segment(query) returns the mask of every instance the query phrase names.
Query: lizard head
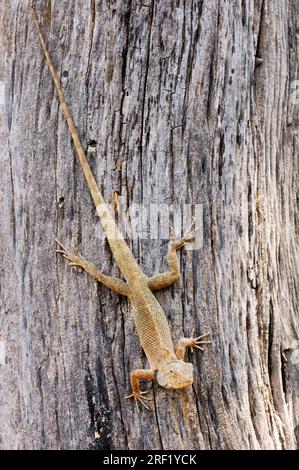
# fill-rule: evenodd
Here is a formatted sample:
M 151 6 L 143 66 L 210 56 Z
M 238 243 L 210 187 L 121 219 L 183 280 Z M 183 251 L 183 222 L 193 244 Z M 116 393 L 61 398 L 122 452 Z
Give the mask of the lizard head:
M 172 388 L 175 389 L 183 388 L 191 386 L 193 382 L 193 366 L 191 363 L 187 363 L 182 360 L 173 360 L 162 363 L 157 374 L 157 380 L 160 385 L 165 388 L 170 389 Z

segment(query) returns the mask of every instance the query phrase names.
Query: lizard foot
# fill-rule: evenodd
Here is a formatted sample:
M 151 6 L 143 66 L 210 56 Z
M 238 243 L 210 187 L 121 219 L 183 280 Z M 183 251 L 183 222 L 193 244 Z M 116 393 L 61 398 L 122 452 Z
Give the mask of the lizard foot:
M 138 413 L 139 411 L 139 406 L 138 408 L 139 403 L 143 405 L 148 411 L 150 411 L 148 407 L 143 401 L 144 400 L 151 400 L 151 398 L 142 396 L 148 393 L 148 391 L 137 391 L 139 392 L 134 392 L 131 394 L 124 397 L 125 399 L 134 398 L 136 405 Z
M 204 338 L 208 338 L 206 337 L 210 336 L 210 333 L 207 333 L 197 337 L 194 337 L 195 330 L 193 329 L 191 338 L 190 339 L 190 346 L 189 346 L 192 352 L 194 352 L 194 348 L 201 349 L 199 350 L 204 351 L 204 347 L 200 346 L 202 345 L 207 344 L 212 344 L 212 341 L 203 339 Z
M 200 228 L 195 226 L 195 221 L 197 220 L 193 216 L 191 224 L 185 233 L 182 238 L 186 240 L 187 241 L 192 241 L 195 235 L 195 232 Z
M 191 242 L 194 240 L 195 235 L 196 231 L 200 228 L 195 226 L 195 217 L 193 217 L 192 222 L 190 226 L 186 231 L 182 238 L 178 240 L 174 240 L 173 228 L 171 228 L 171 242 L 172 246 L 176 249 L 183 247 L 186 243 Z
M 74 254 L 70 252 L 65 248 L 63 244 L 56 239 L 55 238 L 55 242 L 59 245 L 60 249 L 56 249 L 55 251 L 62 254 L 69 262 L 70 266 L 72 266 L 75 270 L 80 271 L 85 268 L 84 267 L 84 261 L 78 254 Z M 77 269 L 80 268 L 79 270 Z

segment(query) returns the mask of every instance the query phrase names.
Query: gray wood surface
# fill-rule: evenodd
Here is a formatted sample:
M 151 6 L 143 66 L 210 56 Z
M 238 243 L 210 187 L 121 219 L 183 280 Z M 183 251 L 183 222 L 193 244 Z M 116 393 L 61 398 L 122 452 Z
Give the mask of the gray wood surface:
M 66 97 L 93 170 L 105 197 L 110 203 L 117 192 L 124 202 L 124 215 L 132 204 L 203 204 L 203 248 L 181 253 L 182 280 L 175 286 L 157 294 L 167 314 L 175 341 L 194 327 L 198 333 L 211 331 L 214 343 L 203 353 L 189 354 L 196 370 L 194 386 L 188 391 L 168 391 L 149 383 L 152 411 L 137 413 L 134 404 L 122 399 L 129 391 L 129 372 L 147 364 L 134 331 L 128 303 L 87 277 L 71 270 L 64 259 L 55 255 L 55 236 L 69 247 L 73 245 L 87 258 L 98 263 L 107 273 L 118 274 L 107 244 L 99 238 L 99 222 L 74 151 L 26 1 L 2 0 L 0 4 L 0 399 L 0 448 L 7 449 L 269 449 L 296 448 L 299 440 L 298 235 L 298 105 L 298 57 L 299 5 L 297 0 L 161 1 L 37 0 L 36 7 L 49 49 L 62 81 Z M 138 261 L 148 276 L 166 269 L 166 240 L 128 240 Z

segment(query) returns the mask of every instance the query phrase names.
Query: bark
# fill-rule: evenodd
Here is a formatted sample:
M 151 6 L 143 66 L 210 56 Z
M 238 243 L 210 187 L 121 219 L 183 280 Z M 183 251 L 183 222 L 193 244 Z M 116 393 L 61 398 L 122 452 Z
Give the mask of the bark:
M 297 448 L 299 438 L 298 235 L 298 100 L 296 94 L 299 3 L 295 0 L 143 1 L 36 1 L 36 7 L 50 52 L 60 76 L 68 102 L 91 165 L 107 202 L 118 194 L 125 200 L 124 214 L 132 204 L 203 204 L 203 248 L 181 254 L 182 281 L 157 295 L 168 316 L 175 342 L 196 327 L 197 333 L 212 331 L 213 346 L 189 357 L 195 368 L 195 384 L 189 391 L 167 391 L 156 385 L 147 385 L 153 398 L 150 412 L 137 413 L 134 405 L 122 398 L 129 392 L 129 372 L 147 364 L 140 348 L 127 301 L 82 274 L 74 273 L 63 259 L 55 255 L 55 236 L 70 248 L 74 244 L 89 259 L 98 263 L 109 274 L 118 274 L 107 244 L 98 237 L 99 223 L 68 132 L 39 43 L 27 0 L 2 0 L 0 8 L 0 90 L 1 94 L 0 225 L 1 282 L 0 289 L 0 447 L 4 449 L 267 449 Z M 166 240 L 128 240 L 141 266 L 148 276 L 166 269 Z

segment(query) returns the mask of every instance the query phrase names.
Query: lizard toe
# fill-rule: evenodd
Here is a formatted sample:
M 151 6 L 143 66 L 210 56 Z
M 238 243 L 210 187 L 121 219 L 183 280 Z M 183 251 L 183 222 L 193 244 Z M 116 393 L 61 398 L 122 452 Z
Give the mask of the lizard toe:
M 190 345 L 192 352 L 193 350 L 193 348 L 200 349 L 198 350 L 204 351 L 204 347 L 202 345 L 209 344 L 213 343 L 209 340 L 202 339 L 207 337 L 211 334 L 209 333 L 208 333 L 201 335 L 197 337 L 194 337 L 194 329 L 193 329 L 191 338 L 192 342 Z
M 150 411 L 149 407 L 143 402 L 144 398 L 143 396 L 143 398 L 139 397 L 139 399 L 137 401 L 137 406 L 138 408 L 138 403 L 140 403 L 149 411 Z
M 148 407 L 144 402 L 144 400 L 146 400 L 150 401 L 152 399 L 148 397 L 144 397 L 144 395 L 148 393 L 148 391 L 140 391 L 131 394 L 124 397 L 125 399 L 134 398 L 135 403 L 137 407 L 138 413 L 139 411 L 139 406 L 138 408 L 139 403 L 145 407 L 146 409 L 150 411 Z

